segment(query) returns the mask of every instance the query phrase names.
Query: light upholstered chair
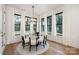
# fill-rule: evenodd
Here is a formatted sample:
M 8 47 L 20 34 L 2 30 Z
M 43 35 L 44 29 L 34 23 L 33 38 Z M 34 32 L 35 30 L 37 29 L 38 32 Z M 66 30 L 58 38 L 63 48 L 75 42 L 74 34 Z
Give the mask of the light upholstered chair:
M 24 39 L 26 44 L 29 44 L 29 36 L 25 36 L 25 38 Z
M 40 35 L 38 40 L 39 42 L 43 42 L 44 38 L 44 36 L 42 35 Z
M 45 35 L 45 44 L 47 44 L 47 39 L 48 41 L 47 35 Z
M 30 44 L 29 51 L 31 51 L 31 47 L 34 46 L 36 47 L 36 52 L 37 50 L 38 45 L 38 41 L 37 37 L 33 36 L 31 36 L 30 39 Z
M 39 35 L 39 40 L 38 38 L 39 44 L 43 45 L 44 48 L 46 44 L 46 39 L 47 41 L 46 36 L 41 35 L 40 37 Z
M 44 36 L 44 44 L 47 44 L 47 33 L 45 32 L 40 33 Z
M 22 36 L 22 42 L 23 50 L 25 46 L 28 45 L 29 45 L 29 37 L 25 38 L 26 37 Z

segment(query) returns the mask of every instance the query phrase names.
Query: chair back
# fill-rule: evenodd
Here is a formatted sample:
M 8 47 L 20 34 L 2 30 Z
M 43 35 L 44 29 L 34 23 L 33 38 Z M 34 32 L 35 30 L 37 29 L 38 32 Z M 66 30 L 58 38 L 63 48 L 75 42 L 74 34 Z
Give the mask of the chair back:
M 28 41 L 29 43 L 29 36 L 28 36 L 24 39 L 26 44 Z
M 44 38 L 45 40 L 45 45 L 47 42 L 47 36 L 46 34 Z
M 45 37 L 46 41 L 47 39 L 47 34 Z
M 44 41 L 44 36 L 39 36 L 39 41 L 42 42 Z
M 25 44 L 24 36 L 22 36 L 22 43 Z
M 25 39 L 27 36 L 28 35 L 25 35 Z

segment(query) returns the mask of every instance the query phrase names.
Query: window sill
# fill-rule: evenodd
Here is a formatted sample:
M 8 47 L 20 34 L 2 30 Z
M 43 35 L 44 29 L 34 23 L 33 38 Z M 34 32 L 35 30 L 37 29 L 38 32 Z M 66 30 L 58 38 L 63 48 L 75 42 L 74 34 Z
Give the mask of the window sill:
M 15 34 L 15 36 L 20 36 L 20 34 Z
M 53 33 L 49 32 L 47 34 L 51 35 Z
M 62 34 L 58 33 L 57 32 L 57 36 L 64 36 Z

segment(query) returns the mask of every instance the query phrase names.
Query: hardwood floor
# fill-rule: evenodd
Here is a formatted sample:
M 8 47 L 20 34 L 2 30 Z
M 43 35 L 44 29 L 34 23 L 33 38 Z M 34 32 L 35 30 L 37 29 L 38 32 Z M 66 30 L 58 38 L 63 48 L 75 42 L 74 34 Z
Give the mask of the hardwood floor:
M 48 41 L 49 45 L 49 49 L 44 53 L 40 54 L 43 55 L 79 55 L 79 49 L 74 48 L 69 46 L 65 46 L 58 43 L 52 41 Z M 6 55 L 13 55 L 13 53 L 15 50 L 19 43 L 14 43 L 16 44 L 10 44 L 6 46 L 3 54 Z
M 3 54 L 6 55 L 12 55 L 16 48 L 18 44 L 19 43 L 13 43 L 15 44 L 10 44 L 6 46 Z

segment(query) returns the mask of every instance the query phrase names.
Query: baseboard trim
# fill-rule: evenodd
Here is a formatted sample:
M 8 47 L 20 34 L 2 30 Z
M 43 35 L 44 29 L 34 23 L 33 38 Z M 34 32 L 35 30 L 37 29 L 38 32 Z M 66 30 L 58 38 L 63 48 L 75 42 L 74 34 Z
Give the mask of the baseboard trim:
M 23 41 L 18 41 L 20 42 L 16 42 L 7 44 L 5 45 L 10 45 L 18 43 L 21 43 Z
M 79 50 L 79 48 L 74 47 L 69 45 L 66 45 L 62 43 L 57 42 L 52 40 L 47 40 L 53 42 L 60 45 L 67 47 L 72 48 Z

